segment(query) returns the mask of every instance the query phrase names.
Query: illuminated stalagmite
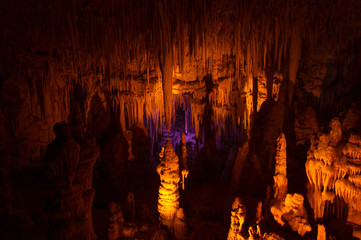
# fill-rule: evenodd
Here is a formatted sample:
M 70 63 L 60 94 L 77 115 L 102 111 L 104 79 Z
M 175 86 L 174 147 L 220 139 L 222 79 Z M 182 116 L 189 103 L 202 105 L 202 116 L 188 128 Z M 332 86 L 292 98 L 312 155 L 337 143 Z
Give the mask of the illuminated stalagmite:
M 320 224 L 318 224 L 317 229 L 317 240 L 326 240 L 326 233 L 325 226 Z
M 186 140 L 185 133 L 182 133 L 181 136 L 181 158 L 182 162 L 181 173 L 182 180 L 181 178 L 182 186 L 183 191 L 185 188 L 185 180 L 188 176 L 189 172 L 188 163 L 188 156 L 187 151 Z
M 157 167 L 157 171 L 160 177 L 161 184 L 159 188 L 158 203 L 159 221 L 164 225 L 168 227 L 171 232 L 173 232 L 173 223 L 177 213 L 179 206 L 179 181 L 180 183 L 178 155 L 176 155 L 171 142 L 168 140 L 162 149 L 159 155 L 160 159 L 160 162 Z
M 274 180 L 274 198 L 278 200 L 283 200 L 285 197 L 287 193 L 287 187 L 288 183 L 287 174 L 287 155 L 286 148 L 287 144 L 284 133 L 281 133 L 281 134 L 277 140 L 277 147 L 275 159 L 276 163 L 275 164 L 275 174 L 273 178 Z
M 298 232 L 302 236 L 307 232 L 311 231 L 311 228 L 308 222 L 307 217 L 307 213 L 303 206 L 304 199 L 302 195 L 296 193 L 292 195 L 287 193 L 287 158 L 286 147 L 287 145 L 285 137 L 282 132 L 277 141 L 277 149 L 275 159 L 276 163 L 275 164 L 274 189 L 274 203 L 271 208 L 271 212 L 278 223 L 283 226 L 287 222 L 291 229 Z
M 306 210 L 303 205 L 304 199 L 302 195 L 296 193 L 294 194 L 287 194 L 285 200 L 278 204 L 271 207 L 271 212 L 273 215 L 275 220 L 282 226 L 287 222 L 293 231 L 299 232 L 297 233 L 302 236 L 307 232 L 311 232 L 311 227 L 307 219 L 308 219 Z
M 246 217 L 246 209 L 242 202 L 240 198 L 236 197 L 232 205 L 231 218 L 231 223 L 230 228 L 228 234 L 227 240 L 242 240 L 246 239 L 241 235 L 242 228 Z

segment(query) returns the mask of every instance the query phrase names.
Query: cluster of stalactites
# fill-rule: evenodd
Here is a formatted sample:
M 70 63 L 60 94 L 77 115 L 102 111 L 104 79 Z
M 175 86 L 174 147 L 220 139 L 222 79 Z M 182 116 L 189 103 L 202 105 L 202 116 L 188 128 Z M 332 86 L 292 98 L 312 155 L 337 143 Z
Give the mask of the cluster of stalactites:
M 249 89 L 244 85 L 250 84 L 249 79 L 262 75 L 267 66 L 277 72 L 288 72 L 288 78 L 294 86 L 300 60 L 300 54 L 303 46 L 308 47 L 308 58 L 318 46 L 324 46 L 327 40 L 328 44 L 341 43 L 333 45 L 343 47 L 350 36 L 339 31 L 327 31 L 325 25 L 335 23 L 352 28 L 349 23 L 354 15 L 352 5 L 337 3 L 326 7 L 321 2 L 314 5 L 305 5 L 294 2 L 288 3 L 279 0 L 267 1 L 259 0 L 251 4 L 247 1 L 186 1 L 176 0 L 171 2 L 162 0 L 144 2 L 139 0 L 130 0 L 101 5 L 74 1 L 70 4 L 50 2 L 42 6 L 41 10 L 45 14 L 38 14 L 39 20 L 50 25 L 44 28 L 30 24 L 23 40 L 29 42 L 32 52 L 46 53 L 41 61 L 46 62 L 49 71 L 37 80 L 32 77 L 32 67 L 16 71 L 24 77 L 30 77 L 30 85 L 46 86 L 45 82 L 61 78 L 66 79 L 65 75 L 70 72 L 72 77 L 65 85 L 70 86 L 69 82 L 72 81 L 84 88 L 92 76 L 96 76 L 95 81 L 99 81 L 101 88 L 107 89 L 111 94 L 122 89 L 124 85 L 130 84 L 129 80 L 141 73 L 149 85 L 151 72 L 155 70 L 163 81 L 162 100 L 156 101 L 157 106 L 164 109 L 167 127 L 169 130 L 172 107 L 171 100 L 173 69 L 179 69 L 182 73 L 184 63 L 187 58 L 204 65 L 205 70 L 214 59 L 221 59 L 225 56 L 235 58 L 235 75 L 239 75 L 237 86 L 238 90 Z M 246 116 L 238 114 L 236 121 L 240 115 L 245 127 L 250 124 L 250 107 Z M 4 44 L 12 40 L 10 34 L 3 37 Z M 352 13 L 343 15 L 338 13 L 348 10 Z M 149 111 L 149 104 L 145 104 L 148 113 L 155 111 Z M 15 23 L 22 17 L 16 15 Z M 3 51 L 4 55 L 13 51 Z M 328 11 L 333 8 L 339 11 Z M 303 19 L 299 16 L 310 16 Z M 60 114 L 66 113 L 63 108 Z M 325 10 L 316 11 L 320 7 Z M 257 102 L 258 110 L 261 102 Z M 43 36 L 49 36 L 45 41 Z M 281 71 L 284 67 L 288 71 Z M 223 101 L 221 96 L 218 100 Z M 350 16 L 345 18 L 339 16 Z
M 322 218 L 326 215 L 335 212 L 340 217 L 344 216 L 348 209 L 361 213 L 361 183 L 361 169 L 360 165 L 361 147 L 361 137 L 354 133 L 351 133 L 347 140 L 342 140 L 342 123 L 336 118 L 330 122 L 330 131 L 328 135 L 324 133 L 319 136 L 312 139 L 310 148 L 308 152 L 308 159 L 306 163 L 306 172 L 309 180 L 308 193 L 309 202 L 314 211 L 315 218 Z M 343 199 L 347 206 L 340 201 L 339 198 Z

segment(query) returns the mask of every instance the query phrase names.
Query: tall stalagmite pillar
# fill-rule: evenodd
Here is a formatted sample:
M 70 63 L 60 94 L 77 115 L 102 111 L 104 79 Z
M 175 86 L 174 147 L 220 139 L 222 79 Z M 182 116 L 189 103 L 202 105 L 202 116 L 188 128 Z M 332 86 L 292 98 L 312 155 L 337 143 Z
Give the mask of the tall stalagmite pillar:
M 182 190 L 186 189 L 185 188 L 185 180 L 188 176 L 189 172 L 188 163 L 188 157 L 186 145 L 186 140 L 185 133 L 182 133 L 181 136 L 181 154 L 182 166 L 181 170 L 182 182 Z
M 157 171 L 160 177 L 161 184 L 159 188 L 158 203 L 159 221 L 164 225 L 168 227 L 171 232 L 173 232 L 173 224 L 177 211 L 179 208 L 179 184 L 180 180 L 179 171 L 179 163 L 178 156 L 176 155 L 171 142 L 168 140 L 166 144 L 163 147 L 160 154 L 160 163 L 157 167 Z
M 281 133 L 281 134 L 277 140 L 277 147 L 275 159 L 276 161 L 275 165 L 274 186 L 274 198 L 283 201 L 287 194 L 288 179 L 287 178 L 287 154 L 286 150 L 287 144 L 284 133 Z
M 245 238 L 241 236 L 242 227 L 246 217 L 246 209 L 239 197 L 236 197 L 232 206 L 231 217 L 231 223 L 229 231 L 227 238 L 227 240 L 244 240 Z

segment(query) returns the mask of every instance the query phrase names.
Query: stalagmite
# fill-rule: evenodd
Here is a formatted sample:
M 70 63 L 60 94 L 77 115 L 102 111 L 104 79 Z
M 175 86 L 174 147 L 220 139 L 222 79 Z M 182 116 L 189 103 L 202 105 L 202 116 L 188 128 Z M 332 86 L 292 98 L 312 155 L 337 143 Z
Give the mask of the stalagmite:
M 110 215 L 108 221 L 109 221 L 108 225 L 107 234 L 108 240 L 116 240 L 120 238 L 121 234 L 122 227 L 124 223 L 124 220 L 122 211 L 120 205 L 114 202 L 111 202 L 108 207 L 109 213 Z
M 179 208 L 177 211 L 176 216 L 174 220 L 174 235 L 177 240 L 184 240 L 188 239 L 187 232 L 187 228 L 185 220 L 185 216 L 183 210 L 183 208 Z
M 163 225 L 167 226 L 170 231 L 173 232 L 173 223 L 177 213 L 179 206 L 179 186 L 178 184 L 180 180 L 179 173 L 179 164 L 177 155 L 175 153 L 171 142 L 168 140 L 166 144 L 163 147 L 159 155 L 160 159 L 160 162 L 157 167 L 157 171 L 160 177 L 161 184 L 159 188 L 158 203 L 159 220 Z
M 181 160 L 182 158 L 181 164 L 182 162 L 181 170 L 181 174 L 182 180 L 181 178 L 182 186 L 182 190 L 186 189 L 185 188 L 185 180 L 188 176 L 189 172 L 188 163 L 188 158 L 186 140 L 185 133 L 182 133 L 181 136 Z
M 277 147 L 275 159 L 276 161 L 275 166 L 274 185 L 274 198 L 282 201 L 285 197 L 287 193 L 287 187 L 288 183 L 287 174 L 287 154 L 286 149 L 287 143 L 285 137 L 283 133 L 281 133 L 281 134 L 277 140 Z
M 273 215 L 275 220 L 282 226 L 287 222 L 293 231 L 297 231 L 299 235 L 304 236 L 305 233 L 311 231 L 311 227 L 308 221 L 307 217 L 307 213 L 304 207 L 303 208 L 303 203 L 304 199 L 302 195 L 296 193 L 294 194 L 287 194 L 285 200 L 278 204 L 271 207 L 271 212 Z
M 239 197 L 236 197 L 232 205 L 231 218 L 231 223 L 230 228 L 228 234 L 227 240 L 241 240 L 245 239 L 241 234 L 242 229 L 246 216 L 246 209 Z
M 326 233 L 325 226 L 320 224 L 318 224 L 317 229 L 317 240 L 326 240 Z
M 72 138 L 68 125 L 63 122 L 55 124 L 54 129 L 57 138 L 48 146 L 45 156 L 47 164 L 46 173 L 49 183 L 49 200 L 48 198 L 49 217 L 53 230 L 48 232 L 48 237 L 54 239 L 73 238 L 92 239 L 96 238 L 93 227 L 92 210 L 94 196 L 95 192 L 92 186 L 92 177 L 95 162 L 100 154 L 99 147 L 96 145 L 94 137 L 88 134 L 85 136 L 80 123 L 76 123 L 80 119 L 75 119 L 74 126 L 77 126 L 76 135 L 80 145 Z M 76 230 L 72 227 L 76 221 Z
M 135 205 L 134 194 L 130 192 L 127 193 L 126 204 L 126 217 L 128 221 L 133 221 L 134 223 L 136 216 Z

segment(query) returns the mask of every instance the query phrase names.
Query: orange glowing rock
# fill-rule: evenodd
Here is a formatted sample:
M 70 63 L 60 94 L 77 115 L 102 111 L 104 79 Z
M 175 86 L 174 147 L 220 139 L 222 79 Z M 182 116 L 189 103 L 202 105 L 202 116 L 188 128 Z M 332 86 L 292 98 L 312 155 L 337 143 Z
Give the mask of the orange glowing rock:
M 317 240 L 326 240 L 326 231 L 324 225 L 320 225 L 320 223 L 317 228 Z
M 278 200 L 283 200 L 285 197 L 287 193 L 288 180 L 287 177 L 287 154 L 286 150 L 287 144 L 285 137 L 285 136 L 282 132 L 281 134 L 277 140 L 277 150 L 275 158 L 276 162 L 275 165 L 274 186 L 274 198 Z
M 299 235 L 303 236 L 307 232 L 311 232 L 311 227 L 307 219 L 307 212 L 303 206 L 304 198 L 302 195 L 296 193 L 294 194 L 287 194 L 285 200 L 271 207 L 271 212 L 273 215 L 275 220 L 282 226 L 287 222 L 293 231 L 297 231 Z
M 346 212 L 356 212 L 355 216 L 361 216 L 361 158 L 361 137 L 354 133 L 351 134 L 348 140 L 342 140 L 342 130 L 340 121 L 335 117 L 330 123 L 330 130 L 329 134 L 323 133 L 318 137 L 311 138 L 311 145 L 307 155 L 306 170 L 307 176 L 309 180 L 308 191 L 308 199 L 313 210 L 315 219 L 320 219 L 328 215 L 331 210 L 339 217 L 346 217 Z M 333 203 L 336 196 L 343 199 L 347 205 Z M 325 208 L 326 204 L 332 204 L 334 210 L 328 207 L 326 213 Z
M 231 217 L 231 223 L 230 228 L 228 234 L 227 240 L 241 240 L 245 239 L 245 238 L 241 236 L 242 227 L 246 217 L 246 209 L 242 202 L 240 198 L 236 197 L 232 206 Z
M 163 147 L 159 155 L 160 159 L 160 163 L 157 167 L 157 171 L 160 177 L 161 184 L 159 188 L 158 203 L 159 221 L 164 225 L 168 227 L 171 232 L 173 232 L 173 224 L 177 211 L 179 207 L 179 184 L 180 180 L 179 171 L 179 165 L 178 156 L 176 155 L 171 142 L 168 140 L 166 144 Z

